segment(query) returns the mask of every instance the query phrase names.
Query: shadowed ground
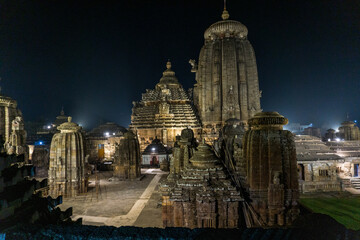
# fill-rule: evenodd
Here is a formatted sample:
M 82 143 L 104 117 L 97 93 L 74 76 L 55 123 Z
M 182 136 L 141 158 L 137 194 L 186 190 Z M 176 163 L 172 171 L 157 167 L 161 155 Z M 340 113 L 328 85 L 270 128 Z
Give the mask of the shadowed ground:
M 332 217 L 337 221 L 342 224 L 346 227 L 350 229 L 356 230 L 360 230 L 360 197 L 321 197 L 317 198 L 304 198 L 300 199 L 301 204 L 310 209 L 316 213 L 320 213 L 328 215 Z

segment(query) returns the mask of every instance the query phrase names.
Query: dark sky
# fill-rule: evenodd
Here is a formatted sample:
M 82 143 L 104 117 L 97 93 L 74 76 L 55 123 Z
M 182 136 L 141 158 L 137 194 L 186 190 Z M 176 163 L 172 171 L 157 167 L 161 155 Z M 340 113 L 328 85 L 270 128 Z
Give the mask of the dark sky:
M 56 117 L 63 105 L 66 113 L 72 115 L 75 121 L 86 127 L 95 126 L 100 120 L 113 121 L 127 127 L 130 122 L 132 101 L 139 100 L 146 88 L 153 88 L 162 75 L 167 59 L 171 60 L 177 76 L 185 88 L 192 87 L 195 82 L 195 75 L 190 72 L 189 59 L 196 59 L 204 42 L 203 33 L 212 23 L 220 20 L 223 4 L 222 0 L 137 0 L 119 1 L 12 0 L 0 0 L 0 71 L 2 92 L 17 100 L 26 120 L 46 119 L 50 121 Z M 261 104 L 264 111 L 275 110 L 288 117 L 291 122 L 312 123 L 318 126 L 334 127 L 342 121 L 348 112 L 351 120 L 360 119 L 360 0 L 331 0 L 292 1 L 254 0 L 249 1 L 227 0 L 230 18 L 242 22 L 249 30 L 248 37 L 254 47 L 258 64 L 260 87 L 263 91 Z

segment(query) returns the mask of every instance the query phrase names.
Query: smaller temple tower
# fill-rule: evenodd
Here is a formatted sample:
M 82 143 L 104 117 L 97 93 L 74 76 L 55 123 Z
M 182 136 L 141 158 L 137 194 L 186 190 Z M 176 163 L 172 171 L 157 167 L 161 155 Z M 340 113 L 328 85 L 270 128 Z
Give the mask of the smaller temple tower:
M 87 191 L 87 180 L 85 174 L 85 168 L 84 147 L 83 136 L 80 130 L 82 129 L 79 125 L 71 121 L 72 117 L 68 117 L 68 122 L 62 124 L 57 128 L 61 132 L 54 135 L 51 142 L 49 168 L 48 176 L 49 182 L 49 194 L 53 196 L 63 195 L 65 197 L 72 197 Z
M 190 145 L 183 148 L 193 150 L 192 155 L 189 160 L 188 156 L 181 159 L 181 156 L 187 154 L 174 155 L 174 162 L 183 160 L 184 166 L 174 183 L 168 178 L 162 187 L 163 192 L 162 201 L 162 218 L 164 227 L 212 228 L 236 228 L 240 226 L 241 219 L 240 210 L 243 200 L 239 192 L 228 177 L 221 163 L 212 150 L 211 147 L 204 142 L 198 145 L 197 150 L 190 147 Z
M 281 226 L 290 225 L 297 216 L 299 212 L 297 202 L 299 198 L 299 191 L 297 167 L 296 152 L 294 138 L 291 132 L 283 130 L 283 125 L 287 124 L 288 120 L 277 112 L 264 112 L 256 114 L 248 121 L 251 129 L 246 132 L 244 138 L 244 156 L 246 167 L 247 190 L 251 200 L 250 204 L 256 213 L 253 217 L 259 219 L 260 225 L 265 226 Z
M 173 149 L 173 156 L 170 161 L 170 173 L 167 180 L 176 179 L 180 176 L 180 172 L 187 166 L 190 164 L 189 160 L 193 155 L 197 145 L 196 140 L 194 136 L 194 132 L 191 129 L 187 128 L 181 131 L 181 136 L 177 136 L 177 140 Z
M 125 180 L 123 179 L 135 179 L 141 177 L 141 171 L 140 166 L 141 162 L 140 147 L 139 142 L 136 135 L 133 132 L 129 131 L 124 134 L 124 139 L 120 140 L 120 144 L 116 144 L 114 168 L 114 178 Z
M 349 141 L 356 140 L 360 140 L 360 131 L 359 129 L 353 121 L 344 121 L 339 128 L 339 137 L 342 139 Z

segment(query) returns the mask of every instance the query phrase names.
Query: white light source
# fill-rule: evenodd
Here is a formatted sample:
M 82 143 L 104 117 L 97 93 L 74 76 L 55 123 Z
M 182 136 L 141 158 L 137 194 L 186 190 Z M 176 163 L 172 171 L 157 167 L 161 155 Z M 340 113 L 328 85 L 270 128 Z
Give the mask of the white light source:
M 329 137 L 328 141 L 330 142 L 331 140 Z
M 104 134 L 105 136 L 109 136 L 109 132 L 105 132 Z
M 49 129 L 52 127 L 49 125 L 46 127 Z
M 115 135 L 115 133 L 112 134 Z
M 338 138 L 334 139 L 338 142 L 340 141 L 340 138 Z
M 157 148 L 152 148 L 152 151 L 155 151 L 156 149 Z

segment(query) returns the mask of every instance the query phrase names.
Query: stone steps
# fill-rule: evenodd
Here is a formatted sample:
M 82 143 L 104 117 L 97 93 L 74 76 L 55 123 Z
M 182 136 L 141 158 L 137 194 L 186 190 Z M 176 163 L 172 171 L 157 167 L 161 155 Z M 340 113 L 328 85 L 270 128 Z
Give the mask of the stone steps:
M 356 189 L 359 189 L 360 191 L 360 178 L 354 178 L 350 180 L 351 184 L 352 187 Z

